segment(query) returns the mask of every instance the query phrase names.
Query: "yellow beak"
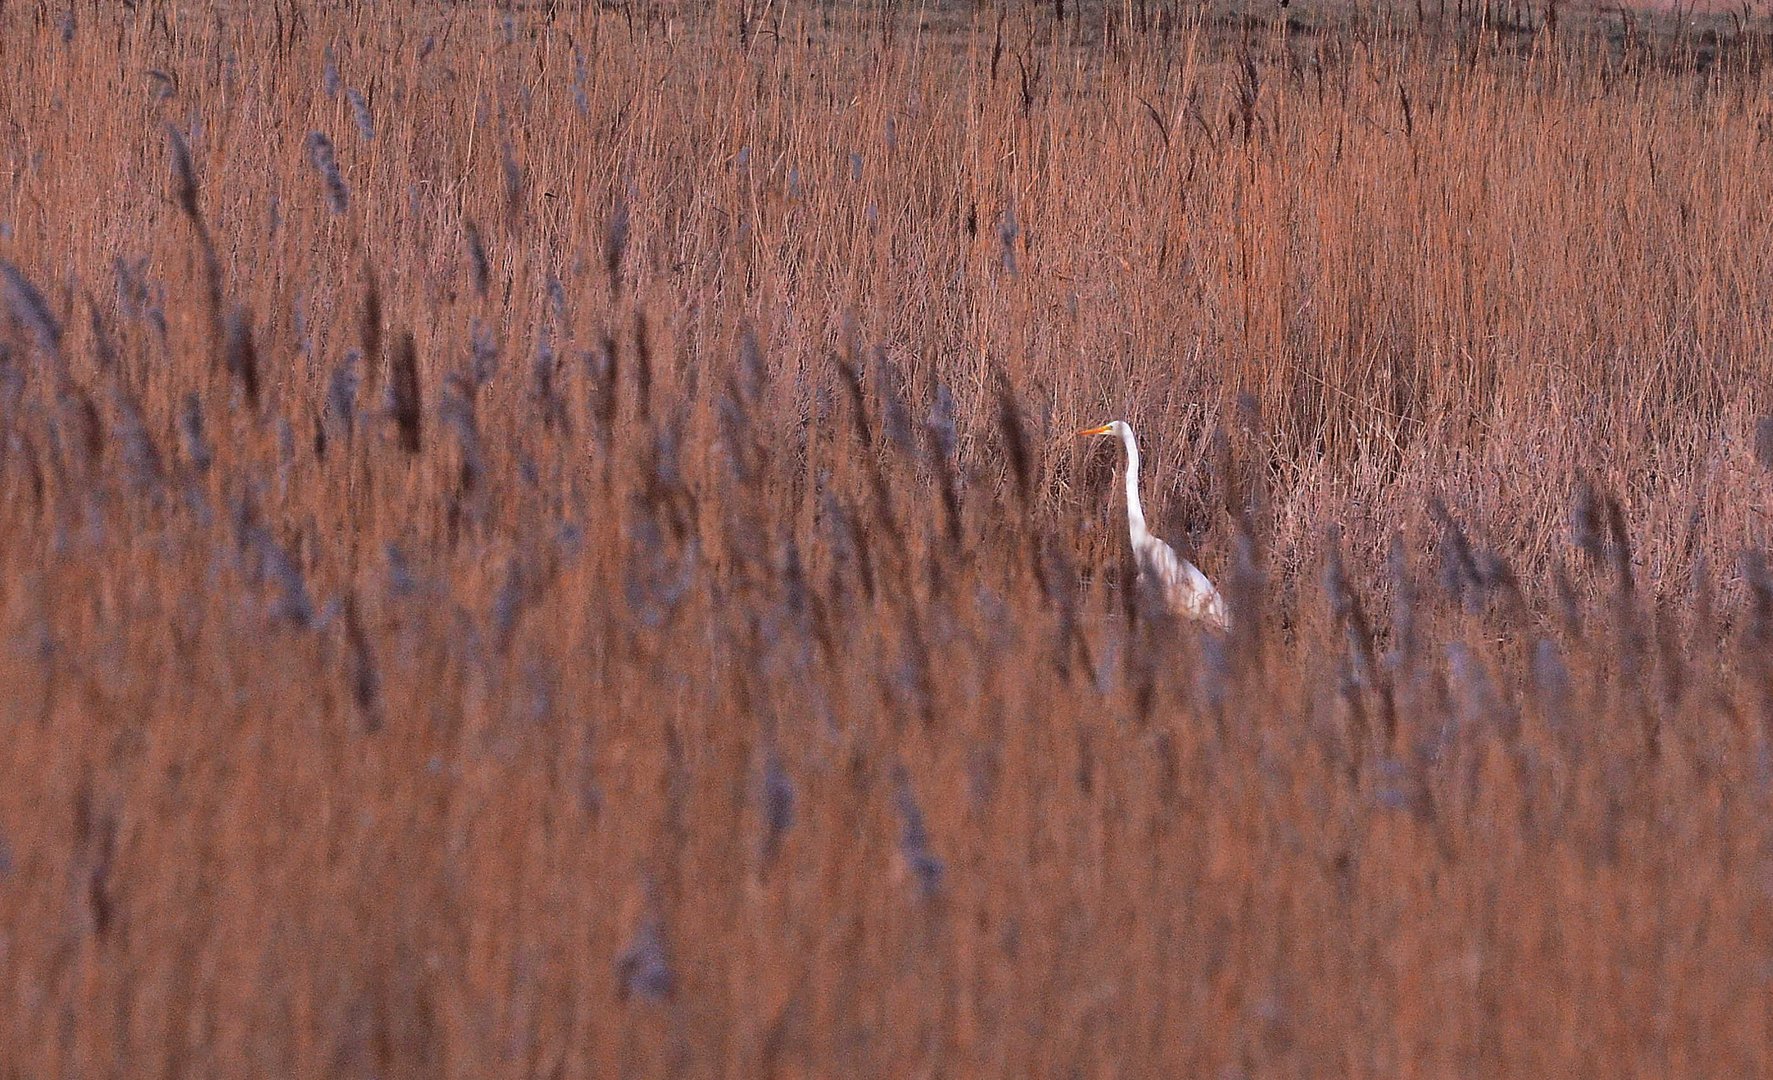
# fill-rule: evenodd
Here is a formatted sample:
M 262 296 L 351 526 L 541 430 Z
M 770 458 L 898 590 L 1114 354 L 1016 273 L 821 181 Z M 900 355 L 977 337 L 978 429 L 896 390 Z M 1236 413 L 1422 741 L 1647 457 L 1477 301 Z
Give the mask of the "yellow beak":
M 1106 435 L 1112 432 L 1112 424 L 1106 424 L 1100 426 L 1083 430 L 1077 433 L 1078 436 Z

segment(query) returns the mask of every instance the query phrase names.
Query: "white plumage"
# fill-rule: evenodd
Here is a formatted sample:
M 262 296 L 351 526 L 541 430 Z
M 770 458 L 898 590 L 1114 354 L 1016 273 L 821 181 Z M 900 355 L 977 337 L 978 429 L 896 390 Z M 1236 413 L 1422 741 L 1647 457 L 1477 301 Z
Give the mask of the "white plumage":
M 1170 546 L 1147 529 L 1138 490 L 1140 456 L 1133 430 L 1125 421 L 1116 420 L 1108 424 L 1085 430 L 1080 435 L 1118 435 L 1125 449 L 1126 463 L 1125 484 L 1130 541 L 1138 567 L 1141 586 L 1153 590 L 1172 614 L 1197 621 L 1219 630 L 1229 629 L 1229 615 L 1223 598 L 1208 578 L 1191 562 L 1177 555 Z

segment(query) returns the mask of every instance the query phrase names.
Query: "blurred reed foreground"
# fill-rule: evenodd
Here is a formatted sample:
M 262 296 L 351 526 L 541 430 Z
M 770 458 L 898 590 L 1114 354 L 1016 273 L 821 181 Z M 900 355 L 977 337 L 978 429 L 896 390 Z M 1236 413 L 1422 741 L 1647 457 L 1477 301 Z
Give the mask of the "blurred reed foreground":
M 351 10 L 284 4 L 242 10 L 5 4 L 0 113 L 0 1076 L 1765 1076 L 1773 1059 L 1773 586 L 1765 563 L 1773 319 L 1773 51 L 1759 22 L 1667 35 L 1633 21 L 1340 20 L 1334 11 L 1206 17 L 1138 6 L 887 9 L 780 6 Z M 1121 415 L 1142 433 L 1153 524 L 1224 585 L 1238 626 L 1223 640 L 1136 610 L 1113 449 L 1068 434 Z

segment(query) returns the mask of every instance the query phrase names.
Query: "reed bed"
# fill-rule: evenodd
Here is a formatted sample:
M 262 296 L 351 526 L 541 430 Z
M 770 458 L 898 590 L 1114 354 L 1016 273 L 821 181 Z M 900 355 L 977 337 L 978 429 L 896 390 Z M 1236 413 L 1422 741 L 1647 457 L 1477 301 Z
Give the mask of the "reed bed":
M 1764 559 L 1773 304 L 1768 36 L 1740 18 L 1697 33 L 1535 12 L 1218 14 L 1142 5 L 896 8 L 731 4 L 508 8 L 5 6 L 0 268 L 0 1076 L 1297 1075 L 1763 1075 L 1773 1068 L 1773 582 Z M 1222 583 L 1236 620 L 1225 637 L 1140 607 L 1108 450 L 1068 433 L 1119 415 L 1142 433 L 1152 524 Z

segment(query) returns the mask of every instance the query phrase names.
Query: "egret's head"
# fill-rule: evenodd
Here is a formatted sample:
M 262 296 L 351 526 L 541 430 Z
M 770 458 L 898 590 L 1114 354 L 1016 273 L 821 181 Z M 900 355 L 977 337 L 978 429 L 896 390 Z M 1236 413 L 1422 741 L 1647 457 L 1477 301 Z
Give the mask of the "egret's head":
M 1122 435 L 1127 426 L 1124 421 L 1117 420 L 1100 426 L 1086 429 L 1076 433 L 1080 436 Z

